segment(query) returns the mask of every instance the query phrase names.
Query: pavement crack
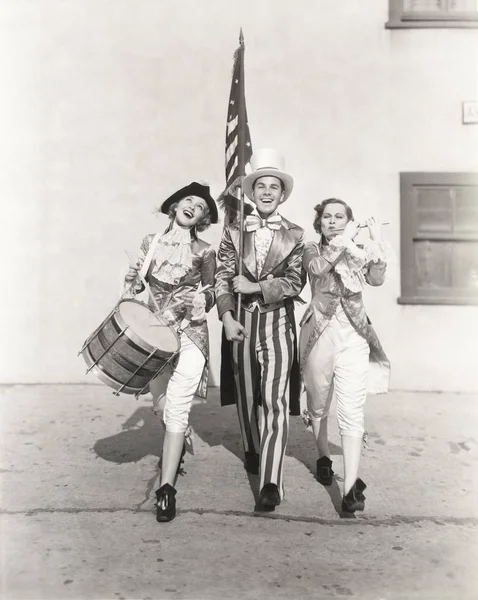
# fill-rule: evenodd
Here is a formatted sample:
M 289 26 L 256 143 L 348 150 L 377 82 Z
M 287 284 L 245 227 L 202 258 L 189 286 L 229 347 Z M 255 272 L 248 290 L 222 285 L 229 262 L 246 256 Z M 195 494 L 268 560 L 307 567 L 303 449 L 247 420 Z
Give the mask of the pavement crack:
M 250 511 L 230 510 L 198 509 L 185 509 L 178 511 L 178 516 L 189 514 L 252 518 L 259 518 L 289 522 L 310 523 L 314 524 L 348 526 L 353 525 L 380 527 L 384 526 L 413 525 L 424 523 L 431 523 L 439 525 L 478 526 L 478 518 L 470 517 L 409 516 L 395 515 L 385 518 L 378 518 L 363 516 L 358 516 L 354 519 L 346 518 L 327 518 L 291 515 L 274 513 L 263 513 Z M 154 513 L 154 510 L 145 508 L 108 507 L 86 508 L 66 507 L 62 508 L 36 508 L 25 511 L 0 510 L 0 515 L 13 516 L 18 515 L 28 517 L 44 514 L 81 514 L 128 513 Z

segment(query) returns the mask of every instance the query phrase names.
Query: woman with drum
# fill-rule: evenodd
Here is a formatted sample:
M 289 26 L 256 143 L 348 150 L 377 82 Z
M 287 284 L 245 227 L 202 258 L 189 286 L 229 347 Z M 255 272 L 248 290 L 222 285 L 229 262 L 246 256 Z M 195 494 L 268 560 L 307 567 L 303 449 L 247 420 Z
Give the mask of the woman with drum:
M 155 311 L 160 319 L 164 320 L 178 333 L 180 342 L 179 355 L 164 391 L 164 377 L 159 376 L 149 383 L 154 405 L 165 391 L 165 403 L 163 417 L 166 429 L 163 447 L 160 487 L 156 492 L 157 522 L 170 521 L 176 516 L 175 481 L 184 450 L 185 439 L 193 396 L 206 396 L 209 350 L 206 314 L 215 304 L 214 286 L 216 265 L 215 252 L 208 243 L 200 239 L 197 234 L 218 221 L 218 211 L 208 186 L 194 181 L 176 192 L 162 203 L 160 211 L 168 215 L 171 223 L 163 234 L 148 235 L 143 239 L 137 263 L 129 268 L 125 281 L 135 293 L 142 292 L 144 280 L 149 284 Z

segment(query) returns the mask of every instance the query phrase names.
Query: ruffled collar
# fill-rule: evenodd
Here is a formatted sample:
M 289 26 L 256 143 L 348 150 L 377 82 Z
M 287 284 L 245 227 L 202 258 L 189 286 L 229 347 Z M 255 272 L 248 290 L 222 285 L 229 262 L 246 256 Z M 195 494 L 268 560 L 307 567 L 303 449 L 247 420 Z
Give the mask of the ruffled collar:
M 172 224 L 160 237 L 154 255 L 154 265 L 152 271 L 152 275 L 158 280 L 170 284 L 175 285 L 192 269 L 192 251 L 191 246 L 192 240 L 191 229 L 180 227 L 174 220 Z

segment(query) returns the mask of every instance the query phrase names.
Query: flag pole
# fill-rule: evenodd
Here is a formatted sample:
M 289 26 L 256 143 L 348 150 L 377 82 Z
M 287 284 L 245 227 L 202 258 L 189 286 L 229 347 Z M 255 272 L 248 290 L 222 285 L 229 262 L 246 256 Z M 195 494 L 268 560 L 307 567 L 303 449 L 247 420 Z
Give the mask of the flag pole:
M 250 207 L 244 204 L 244 193 L 242 187 L 242 181 L 245 175 L 245 168 L 252 155 L 252 145 L 248 123 L 245 98 L 244 71 L 244 37 L 241 27 L 239 37 L 239 46 L 234 53 L 232 77 L 226 123 L 225 156 L 225 164 L 226 186 L 223 205 L 225 213 L 225 226 L 233 223 L 239 226 L 238 275 L 243 275 L 244 221 Z M 221 371 L 220 376 L 221 398 L 226 399 L 225 391 L 232 392 L 235 401 L 237 402 L 235 385 L 231 388 L 231 382 L 235 378 L 232 354 L 232 342 L 228 341 L 223 326 L 221 346 Z M 242 295 L 237 293 L 235 319 L 241 321 Z M 226 204 L 227 195 L 236 201 L 232 204 Z
M 245 146 L 246 138 L 245 134 L 246 120 L 245 98 L 244 79 L 244 49 L 245 51 L 243 32 L 241 26 L 239 38 L 239 62 L 240 68 L 239 73 L 238 92 L 238 99 L 239 103 L 238 110 L 238 169 L 240 174 L 245 175 Z M 243 276 L 243 260 L 244 238 L 244 192 L 242 182 L 239 191 L 239 242 L 238 265 L 238 275 Z M 242 298 L 242 294 L 238 292 L 237 301 L 237 309 L 236 318 L 239 322 L 241 317 Z

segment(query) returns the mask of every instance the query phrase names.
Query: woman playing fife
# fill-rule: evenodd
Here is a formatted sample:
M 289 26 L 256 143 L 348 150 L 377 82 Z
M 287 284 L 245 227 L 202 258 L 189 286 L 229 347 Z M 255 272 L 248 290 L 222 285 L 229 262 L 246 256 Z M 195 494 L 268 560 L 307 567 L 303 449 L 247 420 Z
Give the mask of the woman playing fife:
M 318 241 L 306 244 L 303 261 L 310 282 L 312 298 L 301 322 L 300 347 L 300 363 L 303 383 L 306 391 L 308 417 L 315 437 L 318 451 L 317 478 L 324 485 L 331 485 L 333 473 L 328 444 L 328 418 L 331 402 L 335 390 L 338 425 L 343 447 L 344 477 L 342 510 L 349 513 L 364 509 L 366 484 L 358 476 L 364 426 L 364 408 L 367 392 L 382 393 L 388 391 L 390 365 L 365 310 L 362 294 L 365 285 L 380 286 L 385 280 L 387 244 L 382 241 L 381 225 L 374 217 L 369 218 L 365 223 L 370 237 L 362 247 L 353 242 L 361 226 L 353 218 L 352 209 L 343 201 L 331 197 L 315 207 L 314 228 L 319 235 Z

